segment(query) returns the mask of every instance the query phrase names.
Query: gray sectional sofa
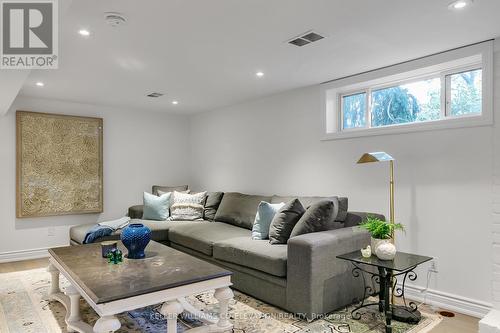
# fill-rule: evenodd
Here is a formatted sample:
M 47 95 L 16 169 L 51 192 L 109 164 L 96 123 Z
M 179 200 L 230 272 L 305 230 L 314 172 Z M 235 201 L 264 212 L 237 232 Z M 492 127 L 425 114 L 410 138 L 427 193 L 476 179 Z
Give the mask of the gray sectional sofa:
M 357 250 L 369 244 L 370 234 L 355 227 L 366 217 L 367 213 L 348 212 L 347 207 L 347 198 L 329 197 L 298 197 L 304 207 L 323 199 L 332 199 L 339 211 L 335 224 L 337 229 L 306 234 L 290 238 L 286 245 L 271 245 L 268 240 L 252 240 L 251 231 L 258 205 L 262 201 L 274 203 L 289 201 L 292 197 L 252 195 L 237 193 L 212 192 L 208 194 L 205 206 L 205 221 L 158 221 L 140 220 L 152 230 L 152 239 L 189 254 L 224 267 L 234 272 L 233 280 L 234 288 L 266 302 L 296 314 L 312 319 L 349 304 L 363 296 L 361 280 L 353 278 L 349 264 L 335 258 L 340 254 Z M 71 244 L 82 244 L 86 232 L 94 225 L 81 225 L 70 229 Z M 137 219 L 142 219 L 142 206 L 134 206 L 129 209 L 129 217 Z M 120 230 L 113 235 L 99 240 L 120 239 Z

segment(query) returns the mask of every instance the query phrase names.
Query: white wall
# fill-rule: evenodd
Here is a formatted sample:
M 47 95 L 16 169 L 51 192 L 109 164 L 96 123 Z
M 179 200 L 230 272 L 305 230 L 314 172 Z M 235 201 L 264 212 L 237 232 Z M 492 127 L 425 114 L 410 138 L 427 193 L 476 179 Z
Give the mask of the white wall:
M 7 114 L 0 118 L 0 260 L 6 252 L 19 251 L 65 245 L 69 242 L 68 230 L 71 225 L 94 222 L 124 216 L 129 206 L 142 202 L 142 192 L 151 190 L 151 184 L 183 184 L 189 182 L 189 171 L 185 167 L 188 162 L 188 132 L 189 126 L 187 117 L 148 112 L 137 110 L 128 110 L 90 105 L 18 97 Z M 15 219 L 15 181 L 16 177 L 15 144 L 15 110 L 57 113 L 102 117 L 104 122 L 104 212 L 100 214 Z M 48 237 L 48 228 L 54 228 L 55 236 Z
M 362 152 L 386 151 L 396 158 L 396 219 L 407 226 L 406 234 L 397 236 L 398 250 L 415 252 L 437 258 L 439 274 L 430 284 L 436 295 L 448 292 L 453 299 L 471 298 L 471 302 L 486 307 L 491 300 L 491 202 L 493 150 L 493 127 L 482 127 L 327 141 L 321 141 L 321 98 L 319 85 L 288 92 L 261 100 L 193 116 L 191 121 L 192 167 L 192 186 L 209 190 L 240 191 L 250 193 L 293 195 L 348 195 L 350 210 L 388 213 L 388 164 L 355 165 Z M 417 284 L 423 287 L 426 283 L 426 271 L 424 266 Z M 496 54 L 496 61 L 500 60 L 500 54 Z

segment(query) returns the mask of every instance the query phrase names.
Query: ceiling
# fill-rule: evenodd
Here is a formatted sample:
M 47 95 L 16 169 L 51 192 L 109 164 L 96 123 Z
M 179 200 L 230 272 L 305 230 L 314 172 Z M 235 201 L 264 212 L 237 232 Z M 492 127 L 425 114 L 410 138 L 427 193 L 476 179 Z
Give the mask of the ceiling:
M 500 0 L 477 0 L 469 7 L 460 11 L 448 10 L 449 0 L 175 0 L 74 0 L 60 23 L 59 70 L 33 70 L 21 90 L 21 95 L 135 109 L 179 113 L 192 113 L 206 111 L 368 70 L 500 36 Z M 303 47 L 290 46 L 286 41 L 311 29 L 323 34 L 326 38 Z M 104 20 L 104 12 L 121 12 L 127 19 L 126 25 L 116 28 L 109 27 Z M 90 37 L 84 38 L 77 33 L 82 27 L 92 32 Z M 165 93 L 162 98 L 150 98 L 145 96 L 152 92 Z M 255 76 L 256 71 L 262 71 L 266 74 L 261 79 Z M 46 85 L 41 88 L 34 84 L 42 80 Z M 172 105 L 172 100 L 179 100 L 179 105 Z

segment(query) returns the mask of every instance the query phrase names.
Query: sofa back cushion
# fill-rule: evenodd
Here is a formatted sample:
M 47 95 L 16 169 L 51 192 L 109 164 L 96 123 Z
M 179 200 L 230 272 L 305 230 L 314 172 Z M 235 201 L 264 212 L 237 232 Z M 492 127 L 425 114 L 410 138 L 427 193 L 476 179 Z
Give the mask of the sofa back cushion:
M 258 207 L 261 201 L 270 202 L 271 196 L 251 195 L 234 192 L 225 192 L 215 216 L 215 221 L 228 223 L 233 225 L 251 230 L 254 222 Z
M 170 192 L 178 191 L 179 192 L 187 191 L 188 189 L 188 185 L 173 186 L 169 186 L 153 185 L 152 188 L 152 194 L 159 196 L 157 195 L 159 195 L 158 191 L 161 191 L 165 193 Z
M 294 198 L 298 198 L 302 205 L 306 208 L 317 202 L 324 200 L 329 200 L 333 201 L 335 206 L 337 207 L 338 211 L 336 215 L 335 221 L 344 222 L 347 216 L 348 206 L 348 197 L 342 197 L 332 196 L 328 197 L 310 196 L 304 196 L 300 197 L 294 196 L 280 196 L 274 195 L 271 200 L 271 203 L 288 202 Z

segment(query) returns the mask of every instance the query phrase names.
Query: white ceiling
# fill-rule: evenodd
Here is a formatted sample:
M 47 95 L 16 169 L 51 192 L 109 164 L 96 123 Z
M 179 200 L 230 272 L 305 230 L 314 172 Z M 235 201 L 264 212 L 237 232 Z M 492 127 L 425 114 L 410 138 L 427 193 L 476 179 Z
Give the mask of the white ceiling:
M 205 0 L 74 0 L 60 24 L 60 69 L 32 71 L 21 91 L 21 95 L 129 108 L 181 113 L 201 112 L 324 81 L 407 60 L 464 45 L 500 36 L 500 0 L 475 0 L 472 6 L 461 11 L 448 10 L 449 0 Z M 327 38 L 301 48 L 286 44 L 287 40 L 311 29 L 324 34 Z M 123 13 L 128 21 L 125 26 L 114 28 L 105 25 L 103 12 L 114 11 Z M 77 33 L 80 28 L 90 29 L 92 36 L 84 39 Z M 152 91 L 165 93 L 164 97 L 153 99 L 144 96 Z M 254 75 L 257 70 L 265 71 L 265 76 L 259 79 Z M 46 87 L 40 88 L 35 86 L 35 81 L 43 81 Z M 172 105 L 171 100 L 179 100 L 179 105 Z

